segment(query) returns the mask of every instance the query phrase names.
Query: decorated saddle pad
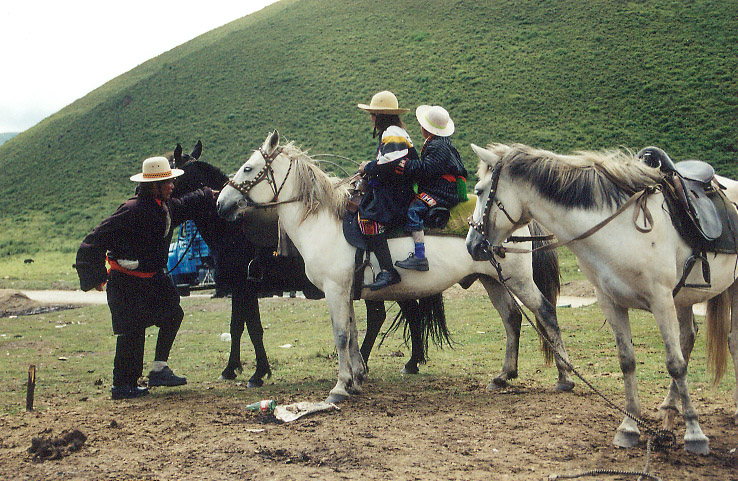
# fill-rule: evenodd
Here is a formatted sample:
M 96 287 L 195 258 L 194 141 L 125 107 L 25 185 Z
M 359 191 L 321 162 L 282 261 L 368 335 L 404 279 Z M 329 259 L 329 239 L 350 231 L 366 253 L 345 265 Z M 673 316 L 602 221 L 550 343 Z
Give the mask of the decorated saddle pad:
M 477 197 L 473 195 L 469 195 L 469 199 L 457 205 L 450 210 L 449 220 L 445 227 L 441 228 L 425 229 L 426 235 L 448 235 L 453 236 L 466 237 L 469 227 L 467 220 L 469 216 L 473 213 L 476 206 Z M 343 227 L 344 235 L 349 243 L 353 246 L 363 250 L 367 249 L 366 242 L 359 228 L 356 213 L 348 213 L 343 220 Z M 388 232 L 388 238 L 409 237 L 411 233 L 404 231 L 401 227 Z

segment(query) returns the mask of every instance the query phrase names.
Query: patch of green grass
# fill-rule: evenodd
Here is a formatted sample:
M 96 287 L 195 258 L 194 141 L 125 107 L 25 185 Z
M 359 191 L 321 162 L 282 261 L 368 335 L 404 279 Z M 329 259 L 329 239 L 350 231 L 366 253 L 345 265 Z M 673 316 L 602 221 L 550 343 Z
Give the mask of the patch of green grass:
M 188 386 L 174 389 L 201 390 L 247 402 L 287 395 L 299 399 L 302 392 L 327 392 L 335 385 L 337 366 L 329 318 L 324 301 L 283 298 L 262 299 L 261 310 L 265 331 L 264 339 L 274 375 L 261 390 L 245 389 L 245 383 L 253 369 L 253 351 L 246 335 L 242 342 L 242 356 L 246 370 L 236 384 L 216 381 L 227 360 L 229 343 L 221 340 L 219 336 L 229 328 L 230 300 L 190 297 L 182 301 L 186 315 L 170 357 L 170 364 L 177 373 L 188 376 Z M 109 311 L 106 306 L 88 306 L 73 310 L 0 320 L 0 413 L 13 414 L 25 409 L 25 387 L 29 365 L 37 365 L 36 408 L 42 411 L 50 398 L 64 397 L 70 403 L 93 402 L 109 399 L 115 339 L 111 331 Z M 398 374 L 410 354 L 398 333 L 388 336 L 380 348 L 375 347 L 369 362 L 371 379 L 408 383 L 408 390 L 429 388 L 429 381 L 440 379 L 463 386 L 468 380 L 486 385 L 499 372 L 504 354 L 505 334 L 499 317 L 479 288 L 446 297 L 446 308 L 449 325 L 456 343 L 453 349 L 431 348 L 428 361 L 416 378 Z M 597 306 L 575 309 L 561 307 L 558 311 L 563 337 L 573 364 L 589 380 L 619 405 L 623 404 L 623 385 L 612 334 Z M 641 397 L 645 411 L 657 407 L 669 386 L 661 338 L 650 314 L 635 311 L 631 314 Z M 731 367 L 719 387 L 712 387 L 705 371 L 704 335 L 699 335 L 690 364 L 690 388 L 699 408 L 712 402 L 730 406 L 730 393 L 735 384 Z M 522 330 L 518 384 L 554 389 L 556 369 L 544 364 L 533 329 L 527 323 Z M 157 330 L 151 327 L 147 332 L 144 376 L 151 365 Z M 362 303 L 356 302 L 360 330 L 364 327 L 366 315 Z M 576 380 L 578 391 L 589 390 L 581 381 Z
M 65 252 L 43 251 L 32 255 L 20 254 L 0 257 L 0 288 L 9 289 L 18 289 L 41 290 L 51 289 L 72 290 L 79 289 L 79 281 L 76 271 L 72 266 L 75 261 L 75 251 Z

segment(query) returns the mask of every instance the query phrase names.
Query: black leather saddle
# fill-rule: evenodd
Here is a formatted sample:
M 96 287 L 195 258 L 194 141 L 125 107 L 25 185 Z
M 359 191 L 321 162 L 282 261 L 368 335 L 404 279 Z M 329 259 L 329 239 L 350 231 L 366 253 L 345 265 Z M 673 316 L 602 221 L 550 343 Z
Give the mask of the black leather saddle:
M 727 198 L 714 178 L 715 173 L 713 167 L 704 161 L 690 160 L 674 163 L 662 149 L 655 147 L 647 147 L 638 152 L 637 157 L 643 160 L 649 166 L 660 169 L 664 174 L 663 191 L 674 227 L 694 252 L 685 263 L 683 275 L 673 292 L 675 296 L 682 287 L 692 287 L 703 288 L 710 287 L 710 269 L 705 252 L 733 254 L 738 252 L 738 213 L 734 205 Z M 686 283 L 686 279 L 697 260 L 701 261 L 704 284 L 694 285 Z
M 649 166 L 660 169 L 665 175 L 665 179 L 671 188 L 680 211 L 688 217 L 696 231 L 705 241 L 710 242 L 719 238 L 723 231 L 723 222 L 718 214 L 718 210 L 710 197 L 715 191 L 712 181 L 715 173 L 713 167 L 705 162 L 697 160 L 690 160 L 679 162 L 675 164 L 663 150 L 656 147 L 647 147 L 636 154 Z

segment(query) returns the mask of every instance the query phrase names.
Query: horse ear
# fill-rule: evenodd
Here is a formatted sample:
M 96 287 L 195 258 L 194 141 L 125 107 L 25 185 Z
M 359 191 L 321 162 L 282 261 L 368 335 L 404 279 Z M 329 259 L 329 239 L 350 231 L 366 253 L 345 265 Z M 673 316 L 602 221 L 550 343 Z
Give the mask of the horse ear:
M 189 155 L 195 159 L 199 159 L 202 153 L 202 143 L 199 139 L 191 154 Z
M 277 130 L 274 130 L 267 138 L 264 145 L 265 149 L 270 154 L 276 149 L 279 143 L 279 134 Z
M 476 154 L 480 160 L 492 167 L 502 158 L 489 150 L 480 147 L 472 143 L 471 145 L 472 149 Z
M 177 166 L 181 164 L 182 162 L 182 148 L 180 144 L 178 143 L 174 151 L 174 157 L 175 165 Z

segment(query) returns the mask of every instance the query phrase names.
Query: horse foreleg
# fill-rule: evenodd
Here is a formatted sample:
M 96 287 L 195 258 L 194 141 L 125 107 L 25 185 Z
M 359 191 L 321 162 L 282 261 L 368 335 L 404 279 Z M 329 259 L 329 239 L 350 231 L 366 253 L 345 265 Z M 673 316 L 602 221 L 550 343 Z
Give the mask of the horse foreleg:
M 230 326 L 230 333 L 231 339 L 229 359 L 225 368 L 221 374 L 220 379 L 227 380 L 235 380 L 238 374 L 243 373 L 243 369 L 240 356 L 240 345 L 245 323 L 245 318 L 235 306 L 243 301 L 238 300 L 239 290 L 234 290 L 231 300 L 232 304 Z
M 238 318 L 241 322 L 241 326 L 245 322 L 248 333 L 255 352 L 256 364 L 255 372 L 248 381 L 248 387 L 259 387 L 263 386 L 263 380 L 264 376 L 271 377 L 271 372 L 266 352 L 263 341 L 263 329 L 261 321 L 258 300 L 258 295 L 256 289 L 238 289 L 233 294 L 233 300 L 232 304 L 233 318 Z
M 332 324 L 335 344 L 338 356 L 339 369 L 337 382 L 325 402 L 335 403 L 347 400 L 352 392 L 356 392 L 360 389 L 358 380 L 364 378 L 366 374 L 366 368 L 358 348 L 358 342 L 352 342 L 352 333 L 355 337 L 356 329 L 351 327 L 352 321 L 355 325 L 350 295 L 347 290 L 336 286 L 329 286 L 324 289 Z M 361 359 L 361 363 L 356 362 Z
M 366 300 L 365 302 L 367 314 L 367 327 L 364 339 L 360 350 L 365 363 L 368 364 L 369 357 L 375 343 L 377 337 L 386 318 L 386 311 L 383 301 L 374 301 Z
M 697 329 L 692 306 L 683 306 L 677 308 L 677 316 L 680 328 L 680 345 L 684 359 L 688 363 L 694 346 L 696 333 Z M 678 404 L 679 398 L 679 393 L 677 387 L 676 382 L 672 379 L 667 395 L 658 410 L 658 418 L 662 420 L 662 427 L 667 430 L 673 430 L 676 417 L 679 412 Z
M 699 425 L 697 413 L 691 401 L 687 386 L 687 362 L 682 354 L 677 328 L 678 320 L 671 293 L 667 291 L 659 295 L 653 295 L 651 308 L 661 333 L 665 348 L 667 370 L 676 384 L 681 400 L 686 430 L 684 439 L 686 450 L 700 454 L 709 454 L 709 440 L 703 433 Z
M 405 374 L 419 374 L 418 364 L 425 363 L 425 342 L 423 338 L 423 328 L 419 306 L 416 300 L 397 301 L 409 327 L 411 346 L 411 356 L 403 368 L 401 372 Z
M 633 346 L 629 316 L 627 308 L 615 305 L 597 289 L 597 295 L 599 304 L 613 332 L 618 353 L 620 367 L 623 374 L 626 401 L 625 410 L 635 417 L 640 417 L 640 403 L 637 389 L 635 352 Z M 634 420 L 626 416 L 618 428 L 614 440 L 614 444 L 619 447 L 634 447 L 639 443 L 640 431 Z
M 500 315 L 506 332 L 506 347 L 505 356 L 501 371 L 490 383 L 487 388 L 490 390 L 507 387 L 509 385 L 508 381 L 518 377 L 519 342 L 521 330 L 522 316 L 519 311 L 515 308 L 514 300 L 503 286 L 496 281 L 490 278 L 481 278 L 481 282 L 485 288 L 492 303 Z

